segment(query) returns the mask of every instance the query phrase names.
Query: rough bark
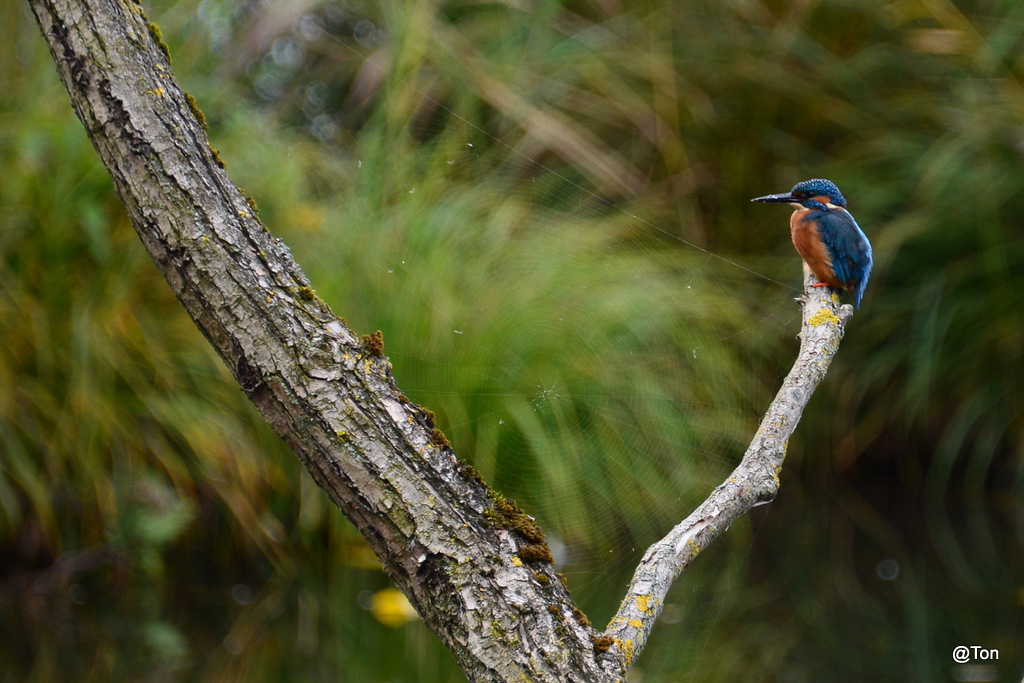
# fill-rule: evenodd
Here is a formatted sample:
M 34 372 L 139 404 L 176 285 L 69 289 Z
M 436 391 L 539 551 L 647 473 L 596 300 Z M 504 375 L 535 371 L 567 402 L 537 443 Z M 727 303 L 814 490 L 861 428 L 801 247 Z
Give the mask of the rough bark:
M 670 585 L 695 555 L 751 506 L 774 497 L 786 444 L 813 389 L 823 377 L 850 313 L 820 288 L 805 294 L 802 354 L 739 468 L 702 506 L 645 556 L 620 612 L 603 636 L 589 627 L 554 570 L 540 529 L 513 504 L 491 491 L 472 469 L 460 463 L 426 411 L 409 402 L 395 385 L 379 334 L 358 338 L 322 302 L 284 244 L 273 238 L 245 197 L 231 181 L 206 136 L 194 105 L 175 82 L 159 33 L 133 0 L 29 0 L 76 112 L 110 174 L 136 230 L 183 306 L 234 374 L 240 386 L 340 510 L 360 529 L 392 578 L 474 681 L 620 681 L 644 644 Z

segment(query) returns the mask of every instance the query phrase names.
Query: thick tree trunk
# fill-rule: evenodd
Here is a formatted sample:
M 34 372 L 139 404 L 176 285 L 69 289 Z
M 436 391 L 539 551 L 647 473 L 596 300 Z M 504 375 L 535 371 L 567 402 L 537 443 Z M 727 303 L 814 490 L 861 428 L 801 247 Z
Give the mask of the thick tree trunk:
M 409 402 L 395 385 L 379 334 L 358 339 L 321 301 L 283 243 L 273 238 L 226 172 L 208 141 L 193 104 L 175 82 L 158 32 L 134 0 L 29 0 L 76 112 L 108 170 L 141 239 L 190 316 L 233 371 L 241 387 L 326 493 L 367 538 L 387 571 L 474 681 L 619 681 L 643 646 L 671 583 L 700 550 L 753 504 L 774 497 L 786 442 L 838 344 L 850 307 L 839 310 L 824 290 L 808 291 L 814 305 L 806 304 L 801 357 L 738 470 L 704 505 L 645 556 L 618 617 L 603 636 L 589 627 L 554 570 L 541 531 L 527 515 L 492 491 L 471 469 L 458 461 L 428 412 Z
M 357 339 L 318 298 L 284 244 L 272 237 L 223 169 L 187 99 L 175 81 L 155 29 L 132 0 L 33 0 L 32 5 L 75 109 L 111 175 L 139 235 L 186 310 L 232 370 L 242 388 L 335 503 L 362 531 L 390 574 L 430 626 L 448 644 L 471 679 L 481 681 L 615 681 L 623 667 L 615 655 L 596 655 L 591 630 L 577 619 L 570 596 L 552 568 L 541 533 L 530 519 L 492 493 L 468 468 L 461 466 L 427 413 L 406 400 L 393 381 L 379 336 Z

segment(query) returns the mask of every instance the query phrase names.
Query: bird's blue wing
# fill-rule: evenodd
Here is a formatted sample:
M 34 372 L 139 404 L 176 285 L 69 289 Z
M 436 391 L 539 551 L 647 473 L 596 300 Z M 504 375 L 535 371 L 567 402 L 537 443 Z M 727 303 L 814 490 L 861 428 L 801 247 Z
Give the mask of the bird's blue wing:
M 853 287 L 853 295 L 858 305 L 868 280 L 873 263 L 871 245 L 866 236 L 848 211 L 841 209 L 833 209 L 820 212 L 816 216 L 820 235 L 831 257 L 833 269 L 837 278 L 842 282 Z

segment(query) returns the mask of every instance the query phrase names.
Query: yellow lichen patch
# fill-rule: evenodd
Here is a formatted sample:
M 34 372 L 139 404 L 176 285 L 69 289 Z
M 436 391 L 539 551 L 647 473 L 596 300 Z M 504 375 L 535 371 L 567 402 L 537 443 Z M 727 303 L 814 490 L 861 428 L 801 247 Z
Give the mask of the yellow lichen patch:
M 639 629 L 643 627 L 643 622 L 638 619 L 630 619 L 628 623 L 631 627 Z
M 630 666 L 635 655 L 635 643 L 631 640 L 616 640 L 616 643 L 623 656 L 624 663 L 627 668 Z
M 523 566 L 523 562 L 518 556 L 514 556 L 511 558 L 511 562 L 514 566 L 521 567 Z
M 645 614 L 652 614 L 654 607 L 652 603 L 657 601 L 652 601 L 651 595 L 641 595 L 636 598 L 636 604 L 638 609 Z
M 165 92 L 164 88 L 158 87 L 153 89 L 147 90 L 147 93 L 158 97 L 162 97 Z
M 816 327 L 826 323 L 839 324 L 840 320 L 834 313 L 825 309 L 820 309 L 808 319 L 808 324 Z
M 237 213 L 240 217 L 245 218 L 249 218 L 251 217 L 249 213 L 244 211 L 239 210 Z

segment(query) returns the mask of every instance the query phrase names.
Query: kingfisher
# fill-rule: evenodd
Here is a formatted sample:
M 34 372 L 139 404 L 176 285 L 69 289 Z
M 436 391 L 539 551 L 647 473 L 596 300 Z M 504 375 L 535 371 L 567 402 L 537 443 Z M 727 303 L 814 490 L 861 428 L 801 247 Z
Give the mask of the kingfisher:
M 819 287 L 826 286 L 849 291 L 858 309 L 865 290 L 873 263 L 870 242 L 847 208 L 847 202 L 835 184 L 828 179 L 810 179 L 798 183 L 788 192 L 753 198 L 754 202 L 791 204 L 795 209 L 790 219 L 791 237 L 795 247 L 809 269 L 819 281 L 812 286 Z

